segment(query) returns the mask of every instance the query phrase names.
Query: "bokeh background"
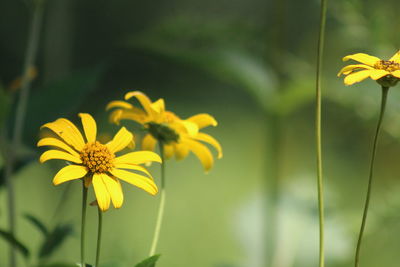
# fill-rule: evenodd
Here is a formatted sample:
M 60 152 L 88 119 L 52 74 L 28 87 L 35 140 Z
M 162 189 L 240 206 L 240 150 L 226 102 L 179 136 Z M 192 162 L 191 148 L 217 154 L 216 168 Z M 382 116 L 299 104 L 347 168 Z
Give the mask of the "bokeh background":
M 64 116 L 79 124 L 77 113 L 88 112 L 94 115 L 105 138 L 112 136 L 118 128 L 109 124 L 105 107 L 110 100 L 121 99 L 128 90 L 142 90 L 153 100 L 164 97 L 168 109 L 183 117 L 205 112 L 213 115 L 219 122 L 218 127 L 205 130 L 219 140 L 224 150 L 224 156 L 207 175 L 193 154 L 181 162 L 167 161 L 167 207 L 158 250 L 162 255 L 157 267 L 291 267 L 316 266 L 318 255 L 318 222 L 315 168 L 314 121 L 315 66 L 319 19 L 319 1 L 271 0 L 239 0 L 101 1 L 47 0 L 36 65 L 37 73 L 30 96 L 22 146 L 17 152 L 21 162 L 14 176 L 17 196 L 17 238 L 31 250 L 31 259 L 18 258 L 20 265 L 35 266 L 38 262 L 37 253 L 43 237 L 25 216 L 29 214 L 41 220 L 50 228 L 66 223 L 72 226 L 72 233 L 45 262 L 76 262 L 79 258 L 79 245 L 81 189 L 79 181 L 54 187 L 50 181 L 62 162 L 54 162 L 41 165 L 37 161 L 41 150 L 36 148 L 40 125 Z M 363 52 L 389 59 L 400 47 L 398 1 L 386 0 L 379 4 L 370 0 L 339 0 L 329 2 L 323 77 L 323 146 L 326 204 L 326 251 L 327 267 L 343 267 L 352 264 L 366 190 L 369 159 L 380 100 L 380 87 L 370 80 L 347 88 L 336 74 L 343 65 L 340 58 L 351 53 Z M 371 207 L 361 257 L 362 266 L 398 266 L 400 190 L 399 176 L 400 98 L 399 88 L 395 87 L 389 91 L 388 107 L 378 154 Z M 125 204 L 120 210 L 112 209 L 105 214 L 102 253 L 103 266 L 133 266 L 148 255 L 159 200 L 125 183 Z M 31 1 L 2 0 L 0 22 L 0 113 L 3 150 L 9 142 L 18 91 L 9 84 L 21 74 L 32 10 Z M 88 208 L 87 260 L 94 263 L 97 222 L 95 208 Z M 0 189 L 0 229 L 7 229 L 6 193 L 3 183 Z M 0 238 L 0 266 L 7 266 L 7 243 Z M 152 166 L 151 170 L 159 183 L 159 166 Z

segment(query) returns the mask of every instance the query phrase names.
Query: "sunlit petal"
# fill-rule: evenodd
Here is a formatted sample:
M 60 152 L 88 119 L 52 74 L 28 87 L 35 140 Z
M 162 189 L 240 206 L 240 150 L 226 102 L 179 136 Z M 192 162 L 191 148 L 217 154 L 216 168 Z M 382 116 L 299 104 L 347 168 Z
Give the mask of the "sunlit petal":
M 196 156 L 201 162 L 206 172 L 212 168 L 213 164 L 213 158 L 211 153 L 208 148 L 204 145 L 196 141 L 188 139 L 184 139 L 186 140 L 182 140 L 182 143 L 186 144 L 189 148 Z
M 70 165 L 61 169 L 55 176 L 53 180 L 53 185 L 58 185 L 67 181 L 83 178 L 87 173 L 87 168 L 79 165 Z
M 40 156 L 39 161 L 42 163 L 49 160 L 54 159 L 60 159 L 76 163 L 80 164 L 82 161 L 80 158 L 63 151 L 57 150 L 49 150 L 45 152 Z
M 48 128 L 58 135 L 60 137 L 68 144 L 72 146 L 79 151 L 82 149 L 85 144 L 84 140 L 81 134 L 74 124 L 72 124 L 69 120 L 62 118 L 59 119 L 53 122 L 44 124 L 41 128 Z
M 123 195 L 122 188 L 120 183 L 116 178 L 105 175 L 103 175 L 102 178 L 105 185 L 110 195 L 112 203 L 115 208 L 119 208 L 122 206 L 124 197 Z
M 133 134 L 124 127 L 122 127 L 110 142 L 105 145 L 110 149 L 110 151 L 113 153 L 117 152 L 123 149 L 129 145 L 133 140 Z
M 131 152 L 124 155 L 118 157 L 114 159 L 114 164 L 125 164 L 123 163 L 130 164 L 141 164 L 154 161 L 154 162 L 158 162 L 161 163 L 161 159 L 159 155 L 153 152 L 149 151 L 138 151 L 134 152 Z
M 52 138 L 50 137 L 48 138 L 44 138 L 40 140 L 37 144 L 38 147 L 43 146 L 53 146 L 64 150 L 76 157 L 79 157 L 79 154 L 72 148 L 68 145 L 62 141 L 56 138 Z
M 351 85 L 355 83 L 359 82 L 369 77 L 371 71 L 369 70 L 364 70 L 362 71 L 356 72 L 348 75 L 348 76 L 345 77 L 344 82 L 347 85 Z
M 110 171 L 112 175 L 113 175 L 119 179 L 120 179 L 133 185 L 142 189 L 152 195 L 155 195 L 158 191 L 158 189 L 156 185 L 153 180 L 147 177 L 138 174 L 123 170 L 115 169 L 114 169 Z
M 95 142 L 96 140 L 97 130 L 97 126 L 95 121 L 91 115 L 86 113 L 79 113 L 80 118 L 81 116 L 82 123 L 87 141 L 90 142 Z
M 94 173 L 92 181 L 96 198 L 99 207 L 101 211 L 107 211 L 110 205 L 110 195 L 104 182 L 104 179 L 110 178 L 105 174 L 98 174 Z
M 396 52 L 389 60 L 389 61 L 393 61 L 397 63 L 400 63 L 400 50 Z
M 133 97 L 136 97 L 141 104 L 148 115 L 153 115 L 154 113 L 154 111 L 151 106 L 151 100 L 143 93 L 139 91 L 132 91 L 125 94 L 125 100 L 128 100 Z
M 344 61 L 351 60 L 349 59 L 354 60 L 359 62 L 373 67 L 380 59 L 376 57 L 368 55 L 368 54 L 361 53 L 357 53 L 355 54 L 349 55 L 344 57 L 343 60 Z
M 384 70 L 371 70 L 370 72 L 370 76 L 373 80 L 377 80 L 383 77 L 383 76 L 391 74 L 391 73 L 388 72 Z
M 145 168 L 139 165 L 130 164 L 126 164 L 118 163 L 120 164 L 115 164 L 115 168 L 120 169 L 127 169 L 134 170 L 138 171 L 143 172 L 149 176 L 151 179 L 152 177 L 152 176 L 149 171 Z

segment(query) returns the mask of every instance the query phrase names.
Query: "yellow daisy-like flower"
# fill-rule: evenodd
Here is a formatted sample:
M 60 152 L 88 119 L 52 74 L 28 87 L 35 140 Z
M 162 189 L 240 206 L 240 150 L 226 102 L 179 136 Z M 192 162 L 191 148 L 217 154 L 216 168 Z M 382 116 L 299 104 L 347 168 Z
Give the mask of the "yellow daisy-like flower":
M 363 64 L 357 64 L 349 65 L 341 69 L 338 74 L 338 78 L 342 74 L 346 76 L 343 82 L 347 85 L 351 85 L 358 82 L 362 81 L 369 77 L 385 87 L 391 87 L 395 85 L 399 81 L 400 77 L 400 50 L 395 55 L 388 60 L 382 60 L 376 57 L 361 53 L 345 56 L 342 61 L 353 60 L 357 61 Z
M 143 151 L 131 152 L 121 156 L 116 157 L 115 153 L 120 151 L 133 142 L 133 134 L 123 127 L 118 132 L 111 141 L 106 144 L 102 144 L 96 140 L 97 130 L 96 122 L 91 115 L 84 113 L 79 114 L 82 122 L 85 138 L 74 124 L 68 120 L 64 118 L 57 119 L 56 121 L 44 124 L 41 128 L 48 128 L 58 136 L 56 137 L 44 137 L 38 142 L 37 146 L 51 146 L 56 148 L 44 152 L 40 157 L 40 163 L 53 159 L 60 159 L 65 160 L 71 164 L 61 169 L 55 176 L 53 180 L 53 185 L 58 185 L 65 182 L 78 179 L 84 179 L 86 187 L 93 186 L 98 205 L 102 211 L 106 211 L 109 207 L 111 201 L 115 208 L 120 208 L 123 203 L 123 194 L 120 180 L 127 182 L 140 188 L 152 195 L 157 193 L 158 189 L 152 178 L 151 174 L 143 167 L 139 165 L 150 161 L 161 162 L 161 158 L 155 153 L 147 151 Z M 139 171 L 147 175 L 147 176 L 132 172 L 127 170 Z
M 208 126 L 217 126 L 217 122 L 213 117 L 208 114 L 199 114 L 183 120 L 172 112 L 165 109 L 165 104 L 163 98 L 153 102 L 144 94 L 138 91 L 131 91 L 124 96 L 126 101 L 134 97 L 139 101 L 143 109 L 136 107 L 125 101 L 113 101 L 108 104 L 106 110 L 117 108 L 110 114 L 110 120 L 118 125 L 120 121 L 126 119 L 135 121 L 143 125 L 148 132 L 144 137 L 142 143 L 142 149 L 154 151 L 157 143 L 162 141 L 164 154 L 167 159 L 175 156 L 179 160 L 185 158 L 191 150 L 201 162 L 206 172 L 213 167 L 214 159 L 209 149 L 203 142 L 211 145 L 218 151 L 218 158 L 222 158 L 222 149 L 218 141 L 211 136 L 199 131 Z

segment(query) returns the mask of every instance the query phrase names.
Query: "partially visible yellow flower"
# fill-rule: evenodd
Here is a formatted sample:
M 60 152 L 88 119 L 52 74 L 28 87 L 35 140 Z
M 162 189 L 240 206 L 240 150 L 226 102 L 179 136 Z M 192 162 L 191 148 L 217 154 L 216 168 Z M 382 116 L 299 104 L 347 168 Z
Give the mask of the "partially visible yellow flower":
M 154 151 L 156 146 L 157 142 L 162 142 L 165 156 L 167 159 L 175 156 L 179 160 L 185 158 L 191 150 L 201 162 L 206 172 L 212 168 L 214 160 L 212 154 L 208 148 L 203 142 L 211 145 L 218 151 L 218 158 L 222 158 L 222 149 L 219 142 L 209 135 L 199 131 L 208 126 L 217 126 L 217 122 L 213 117 L 208 114 L 199 114 L 183 120 L 172 112 L 165 109 L 165 104 L 163 98 L 153 102 L 144 94 L 138 91 L 132 91 L 125 94 L 125 100 L 135 97 L 139 101 L 143 108 L 136 107 L 125 101 L 113 101 L 108 104 L 106 110 L 116 108 L 110 115 L 110 120 L 118 125 L 121 120 L 133 120 L 143 125 L 146 129 L 148 133 L 144 136 L 142 143 L 142 149 L 147 150 Z
M 84 179 L 86 187 L 93 186 L 98 205 L 102 211 L 106 211 L 109 207 L 111 201 L 115 208 L 120 208 L 123 203 L 123 194 L 121 185 L 119 180 L 122 180 L 140 188 L 152 195 L 157 193 L 158 189 L 152 178 L 151 174 L 143 167 L 139 165 L 150 161 L 161 162 L 161 158 L 155 153 L 147 151 L 142 151 L 132 152 L 116 157 L 115 153 L 120 151 L 129 145 L 133 140 L 133 134 L 123 127 L 118 132 L 111 141 L 106 144 L 102 144 L 96 140 L 97 130 L 96 123 L 92 116 L 86 113 L 80 113 L 79 116 L 81 117 L 85 138 L 74 124 L 68 120 L 64 118 L 57 119 L 56 121 L 44 124 L 41 128 L 48 128 L 58 136 L 42 138 L 36 146 L 51 146 L 57 148 L 46 151 L 42 154 L 40 158 L 41 163 L 51 159 L 59 159 L 68 161 L 68 165 L 60 170 L 55 176 L 53 180 L 53 185 L 58 185 L 65 182 L 78 179 Z M 140 171 L 148 176 L 146 176 L 126 170 Z
M 358 82 L 362 81 L 369 77 L 385 87 L 392 87 L 399 81 L 400 77 L 400 50 L 395 55 L 388 60 L 382 60 L 376 57 L 361 53 L 349 55 L 343 58 L 343 61 L 352 60 L 358 61 L 363 64 L 357 64 L 349 65 L 341 69 L 337 76 L 339 76 L 342 74 L 346 76 L 343 82 L 347 85 L 351 85 Z

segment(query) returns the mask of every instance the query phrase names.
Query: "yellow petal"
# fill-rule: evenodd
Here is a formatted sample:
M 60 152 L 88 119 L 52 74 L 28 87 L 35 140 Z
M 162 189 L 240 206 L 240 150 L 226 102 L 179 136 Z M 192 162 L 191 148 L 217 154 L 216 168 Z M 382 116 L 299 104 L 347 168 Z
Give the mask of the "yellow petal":
M 365 70 L 357 72 L 348 75 L 345 77 L 344 82 L 347 85 L 351 85 L 355 83 L 359 82 L 369 77 L 371 71 L 369 70 Z
M 43 146 L 53 146 L 64 150 L 68 152 L 74 156 L 79 157 L 79 154 L 72 148 L 68 145 L 62 141 L 58 139 L 54 138 L 44 138 L 40 140 L 37 145 L 38 147 Z
M 370 72 L 370 76 L 373 80 L 377 80 L 381 78 L 386 75 L 390 75 L 391 73 L 384 70 L 371 70 Z
M 177 160 L 181 160 L 185 158 L 189 154 L 190 150 L 189 150 L 188 146 L 183 144 L 178 143 L 176 144 L 175 145 L 175 156 Z
M 105 184 L 103 180 L 109 178 L 106 174 L 96 174 L 96 172 L 93 176 L 92 181 L 96 198 L 99 207 L 101 211 L 107 211 L 110 205 L 110 193 L 109 193 Z
M 105 145 L 110 149 L 110 151 L 113 153 L 117 152 L 123 149 L 129 145 L 133 140 L 133 134 L 130 132 L 124 127 L 122 127 L 110 142 Z
M 125 96 L 125 100 L 128 100 L 133 97 L 136 97 L 139 102 L 140 102 L 147 114 L 152 115 L 154 114 L 154 111 L 151 106 L 152 103 L 150 99 L 143 93 L 139 91 L 130 91 L 132 92 L 128 92 Z
M 142 143 L 142 147 L 140 147 L 144 150 L 154 151 L 155 150 L 155 146 L 157 142 L 157 140 L 150 134 L 148 134 L 143 138 Z
M 165 104 L 164 99 L 160 98 L 162 99 L 159 99 L 153 103 L 151 104 L 151 108 L 157 113 L 161 113 L 165 111 Z
M 343 61 L 346 61 L 351 59 L 359 62 L 373 67 L 380 59 L 376 57 L 368 55 L 368 54 L 361 53 L 357 53 L 355 54 L 349 55 L 343 58 Z
M 188 139 L 184 139 L 183 141 L 182 139 L 182 143 L 186 144 L 189 148 L 197 157 L 201 162 L 206 172 L 212 168 L 213 164 L 213 158 L 211 153 L 208 148 L 204 145 L 196 141 Z
M 181 123 L 185 126 L 184 127 L 189 135 L 192 136 L 198 135 L 197 134 L 199 130 L 199 126 L 194 122 L 188 120 L 184 120 L 179 123 Z
M 161 163 L 161 159 L 159 155 L 153 152 L 149 151 L 137 151 L 135 152 L 131 152 L 121 156 L 115 158 L 114 163 L 115 164 L 141 164 L 153 161 Z
M 115 110 L 110 113 L 110 117 L 109 118 L 110 122 L 115 124 L 118 125 L 119 125 L 121 118 L 121 116 L 123 112 L 121 109 L 116 109 L 118 110 Z
M 342 74 L 346 75 L 354 71 L 362 69 L 372 69 L 374 68 L 367 65 L 361 64 L 353 64 L 355 65 L 350 65 L 346 66 L 340 70 L 340 71 L 337 75 L 338 77 Z
M 106 106 L 106 110 L 109 110 L 116 107 L 125 109 L 129 109 L 133 108 L 133 104 L 132 106 L 130 103 L 123 101 L 112 101 Z
M 394 77 L 395 77 L 400 79 L 400 70 L 397 70 L 391 73 Z
M 58 185 L 67 181 L 78 179 L 83 177 L 88 173 L 87 168 L 79 165 L 70 165 L 61 169 L 55 176 L 53 180 L 53 185 Z
M 97 126 L 95 121 L 91 115 L 86 113 L 79 113 L 80 118 L 81 116 L 82 123 L 87 141 L 90 142 L 95 142 L 96 140 L 97 130 Z
M 124 197 L 123 194 L 121 185 L 119 181 L 115 178 L 108 176 L 104 175 L 102 176 L 103 180 L 103 181 L 110 195 L 112 203 L 115 208 L 119 208 L 122 206 Z
M 168 159 L 169 159 L 174 156 L 174 149 L 173 145 L 167 145 L 167 144 L 163 146 L 164 154 L 165 158 Z
M 81 151 L 85 143 L 81 134 L 74 124 L 69 121 L 69 120 L 62 118 L 60 118 L 53 122 L 44 124 L 41 128 L 48 128 L 58 135 L 60 137 L 68 144 L 72 146 L 79 151 Z
M 397 63 L 400 63 L 400 50 L 396 52 L 389 60 L 389 61 L 393 61 Z
M 139 165 L 129 164 L 124 164 L 120 163 L 118 164 L 114 164 L 116 169 L 127 169 L 139 171 L 143 172 L 149 176 L 151 179 L 152 177 L 152 176 L 149 171 L 145 168 Z
M 156 185 L 153 180 L 141 175 L 127 171 L 123 170 L 115 169 L 113 169 L 109 172 L 113 175 L 119 179 L 120 179 L 131 184 L 144 190 L 152 195 L 155 195 L 158 191 L 158 189 Z
M 42 163 L 48 160 L 55 159 L 59 159 L 68 161 L 76 163 L 82 163 L 81 159 L 80 158 L 63 151 L 57 150 L 48 150 L 41 155 L 39 161 Z
M 194 138 L 197 140 L 202 141 L 208 143 L 214 147 L 218 152 L 218 158 L 222 158 L 223 154 L 222 152 L 222 148 L 218 141 L 211 136 L 207 134 L 203 133 L 198 133 L 198 135 Z
M 199 114 L 198 114 L 186 119 L 193 122 L 197 124 L 199 129 L 201 129 L 208 126 L 217 126 L 218 123 L 217 122 L 211 115 L 205 113 Z

